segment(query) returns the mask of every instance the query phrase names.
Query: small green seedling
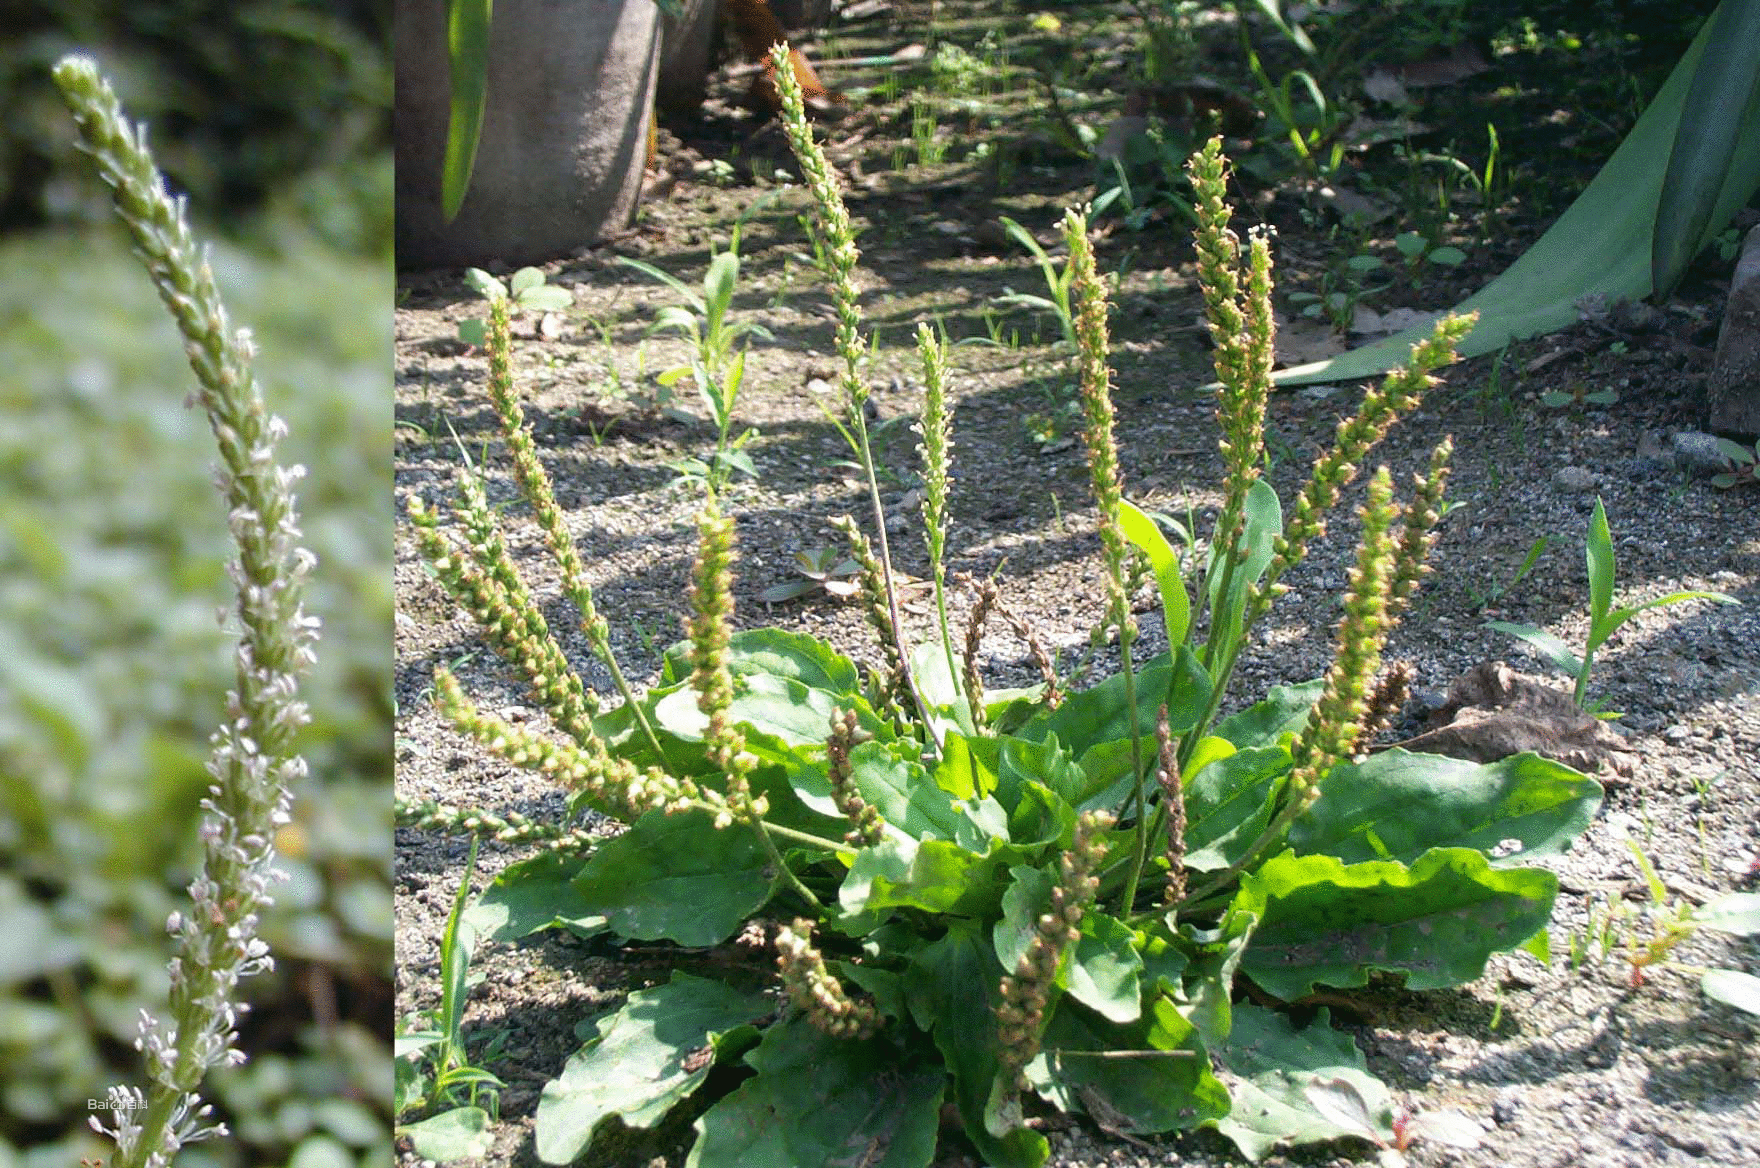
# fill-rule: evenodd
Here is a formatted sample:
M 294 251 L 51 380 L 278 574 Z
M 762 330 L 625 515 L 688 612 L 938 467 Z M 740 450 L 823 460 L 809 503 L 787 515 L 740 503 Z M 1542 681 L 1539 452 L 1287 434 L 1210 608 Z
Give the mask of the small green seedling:
M 1004 216 L 999 219 L 1009 236 L 1032 253 L 1043 274 L 1051 298 L 1006 290 L 1004 295 L 995 298 L 994 304 L 1025 307 L 1051 313 L 1058 319 L 1065 341 L 1072 350 L 1077 346 L 1070 297 L 1072 275 L 1067 265 L 1060 269 L 1028 230 L 1014 219 Z
M 1595 652 L 1627 621 L 1645 610 L 1669 606 L 1692 600 L 1709 600 L 1722 604 L 1740 604 L 1735 598 L 1719 592 L 1693 590 L 1679 591 L 1636 605 L 1613 607 L 1615 564 L 1612 539 L 1603 504 L 1598 497 L 1594 508 L 1586 543 L 1586 558 L 1591 600 L 1590 627 L 1582 656 L 1578 657 L 1559 637 L 1530 625 L 1499 621 L 1488 621 L 1487 626 L 1516 637 L 1535 647 L 1547 662 L 1576 679 L 1573 697 L 1579 707 L 1584 709 L 1587 687 Z
M 1634 933 L 1626 935 L 1626 959 L 1630 968 L 1628 984 L 1634 988 L 1645 983 L 1645 969 L 1663 962 L 1676 947 L 1703 928 L 1743 937 L 1760 934 L 1760 894 L 1733 892 L 1715 898 L 1696 908 L 1678 899 L 1669 900 L 1666 887 L 1649 860 L 1636 842 L 1628 838 L 1626 842 L 1646 884 L 1654 911 L 1652 936 L 1641 942 Z M 1760 1015 L 1760 978 L 1732 969 L 1711 968 L 1700 970 L 1702 991 L 1710 998 L 1752 1014 Z
M 769 330 L 755 322 L 729 320 L 740 269 L 740 226 L 736 223 L 727 248 L 712 255 L 699 292 L 675 276 L 645 262 L 622 256 L 618 261 L 664 284 L 676 294 L 679 302 L 662 306 L 655 314 L 649 332 L 675 332 L 689 342 L 692 351 L 687 361 L 657 375 L 660 386 L 670 389 L 687 376 L 693 380 L 717 430 L 717 445 L 708 460 L 688 459 L 671 465 L 686 480 L 702 479 L 715 491 L 736 471 L 755 477 L 756 469 L 741 448 L 756 432 L 749 429 L 738 435 L 732 434 L 732 415 L 745 371 L 747 350 L 739 343 L 745 338 L 774 339 Z
M 476 938 L 474 929 L 462 920 L 477 850 L 477 838 L 473 835 L 466 865 L 441 941 L 441 1003 L 438 1013 L 417 1019 L 420 1028 L 405 1030 L 395 1038 L 395 1110 L 400 1121 L 407 1112 L 433 1111 L 425 1120 L 397 1126 L 397 1134 L 409 1137 L 418 1155 L 441 1162 L 486 1154 L 489 1144 L 488 1125 L 497 1118 L 499 1091 L 506 1085 L 490 1072 L 470 1064 L 461 1025 L 470 985 L 469 964 Z
M 1476 608 L 1482 610 L 1496 606 L 1514 590 L 1531 573 L 1550 542 L 1550 535 L 1541 535 L 1534 540 L 1520 565 L 1507 583 L 1493 582 L 1482 591 L 1475 584 L 1467 583 L 1466 588 Z
M 1760 440 L 1756 441 L 1751 449 L 1728 439 L 1717 439 L 1718 448 L 1731 460 L 1731 468 L 1712 477 L 1712 484 L 1721 489 L 1728 489 L 1743 484 L 1760 486 Z
M 548 284 L 543 270 L 529 266 L 517 270 L 506 284 L 482 269 L 470 268 L 465 275 L 465 283 L 486 300 L 501 299 L 506 300 L 513 315 L 525 312 L 541 313 L 562 311 L 572 306 L 573 296 L 570 290 L 561 286 Z M 472 318 L 460 322 L 457 331 L 459 340 L 474 347 L 484 347 L 487 335 L 487 322 L 480 318 Z
M 1415 287 L 1421 284 L 1420 272 L 1427 264 L 1451 268 L 1458 266 L 1466 260 L 1466 253 L 1459 248 L 1446 245 L 1433 247 L 1428 239 L 1420 232 L 1408 231 L 1397 235 L 1392 242 L 1405 261 L 1408 274 Z
M 765 589 L 758 598 L 766 604 L 783 603 L 821 590 L 840 600 L 855 596 L 861 589 L 856 578 L 861 570 L 854 560 L 844 557 L 835 549 L 822 547 L 808 550 L 798 550 L 793 554 L 797 569 L 804 579 L 784 582 Z

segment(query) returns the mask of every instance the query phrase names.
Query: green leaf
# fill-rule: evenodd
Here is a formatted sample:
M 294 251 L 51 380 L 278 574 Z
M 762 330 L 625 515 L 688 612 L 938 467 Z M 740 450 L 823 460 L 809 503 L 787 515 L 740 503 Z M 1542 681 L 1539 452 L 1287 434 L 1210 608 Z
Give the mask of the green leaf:
M 999 760 L 999 742 L 992 738 L 973 738 L 951 731 L 943 741 L 943 756 L 933 775 L 937 784 L 956 798 L 967 800 L 979 797 L 987 797 L 996 790 L 998 779 L 996 771 Z
M 1294 686 L 1273 686 L 1265 699 L 1218 722 L 1209 732 L 1232 743 L 1239 749 L 1279 745 L 1285 737 L 1299 734 L 1324 689 L 1324 678 L 1319 678 Z
M 1039 741 L 1011 735 L 999 740 L 997 797 L 1004 807 L 1017 807 L 1026 784 L 1041 783 L 1072 809 L 1079 804 L 1092 793 L 1094 785 L 1086 772 L 1078 765 L 1053 732 Z M 1017 842 L 1028 842 L 1025 837 L 1017 837 Z
M 965 843 L 975 830 L 986 836 L 1001 808 L 988 817 L 981 814 L 976 806 L 955 802 L 948 792 L 929 780 L 922 765 L 912 760 L 896 757 L 885 744 L 871 741 L 858 744 L 850 753 L 851 778 L 859 794 L 880 813 L 886 822 L 913 839 L 935 838 Z M 790 774 L 795 790 L 807 806 L 830 816 L 840 816 L 824 765 L 797 768 Z
M 447 135 L 442 168 L 442 209 L 448 223 L 457 216 L 467 192 L 473 172 L 486 103 L 489 46 L 492 0 L 448 0 L 448 58 L 451 89 Z
M 709 333 L 714 334 L 731 304 L 740 266 L 738 254 L 730 249 L 716 254 L 711 261 L 703 278 L 704 297 Z
M 439 1020 L 445 1039 L 455 1050 L 463 1051 L 463 1042 L 460 1027 L 469 987 L 469 965 L 476 943 L 476 931 L 462 920 L 478 848 L 478 837 L 472 835 L 465 867 L 442 933 L 440 978 L 442 997 Z
M 733 935 L 745 918 L 768 901 L 776 875 L 770 872 L 768 855 L 749 826 L 716 830 L 707 811 L 692 811 L 669 815 L 655 810 L 600 847 L 574 882 L 579 913 L 603 915 L 612 929 L 624 937 L 641 940 L 668 939 L 685 946 L 712 946 Z
M 857 1164 L 883 1168 L 924 1168 L 933 1161 L 946 1074 L 939 1066 L 901 1067 L 896 1048 L 881 1038 L 854 1042 L 829 1036 L 798 1015 L 771 1026 L 760 1044 L 745 1056 L 758 1073 L 713 1106 L 694 1123 L 700 1135 L 687 1160 L 687 1168 L 825 1168 Z
M 995 910 L 1003 895 L 1003 853 L 981 857 L 948 841 L 932 839 L 919 841 L 890 836 L 879 845 L 859 850 L 839 893 L 839 902 L 846 913 L 853 914 L 903 907 L 960 915 L 976 915 Z
M 1016 733 L 1019 738 L 1040 742 L 1054 734 L 1078 759 L 1097 744 L 1130 739 L 1132 726 L 1122 674 L 1116 674 L 1095 686 L 1069 697 L 1056 709 L 1035 715 Z M 1204 713 L 1211 691 L 1211 681 L 1188 646 L 1181 645 L 1175 669 L 1163 654 L 1136 671 L 1137 707 L 1136 730 L 1144 736 L 1153 733 L 1160 704 L 1169 703 L 1170 730 L 1176 735 L 1189 730 Z
M 1017 1124 L 1010 1126 L 992 1105 L 1001 1069 L 997 1057 L 995 1007 L 999 1000 L 999 982 L 1003 973 L 977 921 L 949 920 L 947 933 L 918 952 L 905 971 L 906 1002 L 919 1029 L 930 1031 L 953 1079 L 953 1096 L 968 1135 L 985 1161 L 994 1168 L 1042 1168 L 1050 1154 L 1045 1136 Z
M 1133 947 L 1134 935 L 1121 921 L 1091 909 L 1084 917 L 1078 941 L 1060 968 L 1057 983 L 1078 1001 L 1115 1023 L 1135 1022 L 1141 1011 L 1139 976 L 1143 961 Z M 1035 940 L 1037 919 L 1049 910 L 1056 876 L 1041 868 L 1018 866 L 1010 870 L 1012 881 L 1002 900 L 1002 915 L 992 931 L 996 956 L 1004 969 L 1014 970 Z
M 1147 556 L 1156 578 L 1161 598 L 1164 627 L 1170 649 L 1184 642 L 1190 619 L 1190 603 L 1181 572 L 1179 560 L 1171 545 L 1153 520 L 1130 502 L 1121 500 L 1118 517 L 1119 528 L 1126 538 Z
M 1134 947 L 1135 935 L 1129 927 L 1114 917 L 1091 907 L 1084 917 L 1068 971 L 1068 990 L 1070 997 L 1111 1022 L 1123 1024 L 1136 1021 L 1142 1011 L 1140 979 L 1144 963 Z
M 671 290 L 699 316 L 706 315 L 706 305 L 696 291 L 677 277 L 644 261 L 625 256 L 618 256 L 618 262 L 636 270 L 663 284 Z M 695 332 L 695 324 L 693 320 L 692 331 Z
M 1598 496 L 1595 502 L 1585 546 L 1585 553 L 1590 593 L 1590 652 L 1602 638 L 1595 637 L 1611 608 L 1616 569 L 1611 535 L 1604 507 Z
M 1209 1056 L 1197 1029 L 1164 997 L 1155 998 L 1139 1020 L 1125 1026 L 1108 1022 L 1065 1000 L 1058 1005 L 1047 1026 L 1042 1053 L 1028 1067 L 1027 1074 L 1035 1089 L 1066 1112 L 1087 1112 L 1113 1130 L 1142 1134 L 1192 1129 L 1221 1119 L 1230 1110 L 1229 1092 L 1211 1071 Z M 1119 1052 L 1133 1052 L 1133 1056 L 1117 1057 Z
M 1709 969 L 1703 974 L 1701 982 L 1702 991 L 1710 998 L 1751 1014 L 1760 1015 L 1760 978 L 1740 971 L 1725 969 Z
M 507 286 L 513 298 L 517 300 L 522 298 L 528 291 L 545 285 L 546 279 L 545 273 L 539 268 L 531 266 L 519 268 L 510 278 Z
M 485 300 L 506 299 L 509 295 L 508 289 L 501 281 L 482 269 L 473 267 L 467 268 L 463 278 L 465 284 Z
M 1202 929 L 1190 923 L 1178 925 L 1178 941 L 1188 953 L 1190 964 L 1183 991 L 1178 997 L 1182 1015 L 1198 1029 L 1206 1044 L 1212 1047 L 1219 1045 L 1232 1030 L 1232 996 L 1235 978 L 1259 919 L 1259 906 L 1243 904 L 1247 898 L 1236 895 L 1215 929 Z
M 810 687 L 791 678 L 756 672 L 745 677 L 728 708 L 730 721 L 773 738 L 789 747 L 822 746 L 829 734 L 831 716 L 838 703 L 836 695 Z M 702 741 L 709 719 L 698 707 L 696 690 L 686 685 L 668 693 L 655 704 L 653 713 L 656 724 L 675 736 L 690 741 Z M 864 729 L 878 722 L 871 712 L 858 707 L 858 713 L 868 712 Z
M 1372 971 L 1404 972 L 1408 989 L 1421 990 L 1462 984 L 1480 976 L 1491 953 L 1516 948 L 1547 924 L 1558 881 L 1552 873 L 1537 869 L 1495 869 L 1480 852 L 1463 848 L 1432 849 L 1410 866 L 1382 860 L 1345 865 L 1329 856 L 1281 854 L 1244 876 L 1236 903 L 1262 913 L 1240 968 L 1264 989 L 1287 1002 L 1305 997 L 1320 983 L 1343 988 L 1365 985 Z
M 605 927 L 604 917 L 580 913 L 580 898 L 572 884 L 587 863 L 587 857 L 572 852 L 545 852 L 503 868 L 462 917 L 484 940 L 514 940 L 561 924 L 582 931 L 597 931 Z
M 1383 858 L 1409 864 L 1434 847 L 1463 847 L 1499 853 L 1492 865 L 1503 868 L 1564 852 L 1587 827 L 1601 804 L 1602 789 L 1595 781 L 1564 765 L 1527 752 L 1487 764 L 1394 749 L 1370 756 L 1366 761 L 1336 765 L 1321 781 L 1319 801 L 1292 826 L 1286 841 L 1298 854 L 1325 853 L 1346 864 Z
M 1714 232 L 1710 230 L 1719 198 L 1741 140 L 1760 128 L 1760 46 L 1760 4 L 1752 0 L 1724 0 L 1707 21 L 1708 41 L 1684 99 L 1682 112 L 1670 151 L 1655 220 L 1651 256 L 1651 283 L 1659 298 L 1671 293 L 1691 262 Z
M 1235 1101 L 1231 1113 L 1216 1125 L 1249 1159 L 1258 1160 L 1280 1143 L 1314 1143 L 1364 1133 L 1332 1121 L 1316 1109 L 1306 1090 L 1318 1080 L 1347 1079 L 1367 1103 L 1373 1122 L 1371 1132 L 1391 1141 L 1394 1101 L 1384 1085 L 1367 1072 L 1363 1057 L 1350 1037 L 1330 1028 L 1328 1011 L 1322 1007 L 1310 1024 L 1301 1030 L 1283 1013 L 1247 1004 L 1235 1006 L 1233 1028 L 1226 1041 L 1213 1049 Z
M 457 328 L 458 339 L 465 344 L 477 347 L 484 347 L 487 342 L 487 325 L 485 321 L 479 318 L 470 318 L 459 322 Z
M 533 287 L 517 298 L 517 303 L 522 309 L 539 312 L 561 312 L 573 306 L 573 294 L 569 288 L 556 285 L 542 284 Z
M 1514 339 L 1542 335 L 1577 323 L 1579 300 L 1599 293 L 1608 302 L 1642 299 L 1652 292 L 1652 252 L 1665 175 L 1663 160 L 1670 157 L 1691 82 L 1718 22 L 1709 20 L 1625 140 L 1583 193 L 1528 251 L 1487 287 L 1458 306 L 1456 312 L 1479 311 L 1480 321 L 1457 348 L 1463 358 L 1498 351 Z M 1426 324 L 1330 359 L 1274 372 L 1273 381 L 1285 385 L 1322 381 L 1347 381 L 1374 376 L 1405 360 L 1413 343 L 1431 332 Z M 1699 239 L 1688 243 L 1687 254 L 1695 254 L 1748 202 L 1760 181 L 1760 137 L 1750 120 L 1725 171 L 1714 208 Z M 1729 51 L 1746 52 L 1747 42 L 1730 42 Z
M 1274 541 L 1283 531 L 1281 504 L 1275 490 L 1262 477 L 1252 483 L 1243 502 L 1244 529 L 1241 537 L 1244 554 L 1228 583 L 1229 593 L 1223 597 L 1224 572 L 1221 561 L 1213 560 L 1206 582 L 1206 591 L 1212 614 L 1212 627 L 1208 640 L 1219 646 L 1231 645 L 1240 638 L 1248 589 L 1261 580 L 1274 554 Z
M 615 1114 L 629 1127 L 651 1127 L 704 1082 L 717 1058 L 736 1052 L 758 1036 L 753 1022 L 774 1011 L 774 1002 L 763 992 L 741 992 L 723 983 L 675 972 L 670 982 L 631 994 L 621 1010 L 592 1022 L 593 1034 L 569 1060 L 559 1076 L 545 1084 L 535 1115 L 535 1143 L 539 1158 L 549 1164 L 570 1164 L 587 1150 L 600 1123 Z
M 1583 663 L 1562 640 L 1553 634 L 1530 625 L 1499 621 L 1486 621 L 1486 627 L 1514 636 L 1533 646 L 1555 668 L 1573 677 L 1577 676 L 1583 668 Z
M 729 641 L 729 668 L 734 677 L 762 673 L 796 680 L 809 687 L 826 690 L 841 696 L 859 695 L 861 691 L 860 673 L 854 663 L 823 640 L 809 635 L 776 628 L 762 628 L 735 632 Z M 680 641 L 667 650 L 662 672 L 662 684 L 674 684 L 688 680 L 692 672 L 689 641 Z
M 1184 789 L 1187 818 L 1185 866 L 1194 871 L 1223 870 L 1241 859 L 1270 822 L 1277 793 L 1290 766 L 1290 753 L 1282 746 L 1269 746 L 1243 749 L 1198 771 Z
M 1735 935 L 1748 936 L 1760 934 L 1760 893 L 1731 892 L 1717 897 L 1692 911 L 1690 919 L 1695 926 Z
M 458 1107 L 414 1124 L 398 1126 L 398 1133 L 409 1137 L 418 1155 L 439 1162 L 486 1156 L 494 1139 L 488 1130 L 489 1114 L 481 1107 Z

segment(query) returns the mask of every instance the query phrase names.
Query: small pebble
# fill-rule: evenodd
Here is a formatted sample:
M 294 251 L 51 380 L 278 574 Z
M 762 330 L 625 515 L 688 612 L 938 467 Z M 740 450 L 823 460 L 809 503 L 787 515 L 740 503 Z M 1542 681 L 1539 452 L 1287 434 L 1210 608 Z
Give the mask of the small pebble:
M 1682 431 L 1672 435 L 1670 441 L 1675 462 L 1681 468 L 1698 474 L 1717 474 L 1729 468 L 1729 459 L 1720 447 L 1714 435 L 1696 431 Z
M 1514 1121 L 1520 1106 L 1519 1090 L 1507 1087 L 1496 1096 L 1491 1109 L 1493 1119 L 1500 1126 L 1506 1126 Z
M 1689 736 L 1689 730 L 1684 726 L 1677 723 L 1666 728 L 1662 734 L 1663 739 L 1671 744 L 1679 744 L 1687 740 Z
M 1599 483 L 1598 477 L 1591 471 L 1586 468 L 1575 466 L 1565 466 L 1555 472 L 1552 479 L 1554 486 L 1563 491 L 1574 493 L 1583 493 L 1595 490 Z

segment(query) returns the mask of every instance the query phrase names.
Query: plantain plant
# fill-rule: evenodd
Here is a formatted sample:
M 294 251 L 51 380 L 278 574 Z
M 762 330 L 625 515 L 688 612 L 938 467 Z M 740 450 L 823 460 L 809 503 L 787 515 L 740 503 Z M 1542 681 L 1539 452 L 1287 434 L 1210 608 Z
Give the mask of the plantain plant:
M 1598 808 L 1600 787 L 1574 770 L 1529 754 L 1486 765 L 1390 750 L 1357 761 L 1354 748 L 1388 697 L 1376 682 L 1381 643 L 1421 579 L 1452 449 L 1442 441 L 1403 506 L 1386 467 L 1372 474 L 1331 669 L 1219 718 L 1237 659 L 1372 447 L 1415 403 L 1473 322 L 1449 317 L 1348 418 L 1287 511 L 1260 474 L 1272 348 L 1271 257 L 1263 236 L 1243 248 L 1228 226 L 1225 159 L 1214 140 L 1189 163 L 1199 203 L 1198 256 L 1218 375 L 1225 494 L 1206 565 L 1191 587 L 1156 524 L 1126 499 L 1113 433 L 1105 296 L 1080 212 L 1063 218 L 1079 382 L 1105 582 L 1101 619 L 1119 668 L 1093 687 L 1070 693 L 1041 653 L 1045 679 L 1031 688 L 987 689 L 976 662 L 986 619 L 1007 612 L 993 586 L 982 585 L 963 638 L 948 619 L 946 553 L 950 407 L 944 343 L 924 327 L 923 505 L 936 619 L 916 644 L 900 620 L 884 526 L 842 521 L 880 652 L 867 668 L 816 637 L 771 627 L 732 633 L 733 524 L 708 483 L 691 581 L 687 639 L 667 651 L 657 684 L 608 708 L 582 686 L 507 555 L 479 482 L 467 481 L 453 525 L 415 501 L 413 529 L 435 572 L 549 711 L 553 733 L 481 711 L 443 669 L 434 686 L 440 710 L 488 753 L 563 781 L 575 801 L 626 826 L 593 846 L 575 836 L 504 870 L 482 897 L 505 921 L 502 938 L 554 923 L 674 946 L 762 945 L 776 976 L 719 962 L 715 979 L 680 970 L 587 1026 L 585 1042 L 542 1092 L 534 1127 L 538 1158 L 562 1165 L 583 1155 L 608 1120 L 650 1127 L 724 1068 L 744 1077 L 698 1118 L 692 1165 L 930 1164 L 948 1103 L 983 1161 L 1004 1168 L 1044 1164 L 1050 1149 L 1033 1116 L 1051 1108 L 1129 1135 L 1215 1127 L 1255 1158 L 1277 1145 L 1363 1134 L 1314 1103 L 1347 1082 L 1378 1139 L 1395 1139 L 1393 1098 L 1321 1009 L 1305 1026 L 1276 1006 L 1389 973 L 1416 991 L 1473 981 L 1493 953 L 1525 946 L 1543 954 L 1557 879 L 1531 862 L 1564 849 Z M 773 55 L 791 143 L 815 202 L 837 316 L 843 410 L 835 419 L 878 491 L 863 412 L 865 344 L 853 276 L 859 257 L 841 195 L 806 124 L 785 51 Z M 517 468 L 600 657 L 611 652 L 509 388 L 493 393 Z M 1143 563 L 1158 585 L 1167 652 L 1144 655 L 1128 597 Z M 402 821 L 441 827 L 490 820 L 405 806 Z M 492 309 L 489 345 L 506 371 L 506 310 Z

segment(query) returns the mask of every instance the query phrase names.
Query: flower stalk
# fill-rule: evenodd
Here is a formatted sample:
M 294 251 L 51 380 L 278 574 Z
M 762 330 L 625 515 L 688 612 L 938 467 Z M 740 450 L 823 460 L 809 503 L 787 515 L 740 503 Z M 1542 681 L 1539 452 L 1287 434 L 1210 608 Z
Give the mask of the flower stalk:
M 1382 466 L 1369 482 L 1366 502 L 1361 511 L 1363 531 L 1355 566 L 1350 573 L 1334 659 L 1326 675 L 1323 691 L 1301 732 L 1291 744 L 1292 763 L 1279 812 L 1239 860 L 1207 882 L 1191 899 L 1201 901 L 1257 861 L 1320 796 L 1319 782 L 1336 764 L 1349 758 L 1369 713 L 1368 693 L 1380 663 L 1380 650 L 1391 627 L 1388 604 L 1395 564 L 1395 545 L 1389 532 L 1394 518 L 1391 474 Z
M 919 323 L 917 334 L 918 350 L 924 377 L 924 410 L 917 428 L 921 439 L 923 491 L 922 511 L 925 543 L 934 592 L 938 625 L 950 679 L 958 677 L 947 609 L 945 551 L 948 516 L 949 467 L 951 452 L 951 412 L 945 389 L 947 343 L 925 323 Z
M 910 670 L 890 552 L 884 510 L 865 412 L 870 392 L 863 375 L 868 353 L 860 333 L 859 293 L 854 278 L 860 255 L 841 189 L 807 121 L 803 95 L 787 44 L 773 45 L 770 58 L 780 102 L 783 127 L 813 200 L 817 230 L 837 316 L 835 346 L 843 362 L 844 414 L 836 422 L 864 469 L 878 549 L 877 559 L 891 641 L 897 647 L 900 664 L 895 672 L 932 735 L 934 722 L 933 709 L 923 697 Z
M 1096 873 L 1108 850 L 1101 833 L 1114 822 L 1106 812 L 1088 811 L 1078 817 L 1072 846 L 1060 857 L 1059 880 L 1052 890 L 1048 911 L 1036 919 L 1034 937 L 1012 971 L 1001 979 L 997 1013 L 1001 1071 L 1019 1089 L 1024 1088 L 1023 1068 L 1038 1054 L 1057 973 L 1063 958 L 1081 937 L 1080 925 L 1088 909 L 1093 906 L 1100 885 Z
M 511 341 L 508 303 L 503 296 L 490 297 L 487 339 L 490 398 L 510 455 L 518 485 L 531 506 L 548 547 L 560 568 L 564 593 L 581 615 L 581 628 L 595 656 L 605 665 L 613 684 L 632 713 L 642 735 L 657 757 L 663 753 L 655 733 L 622 670 L 610 642 L 609 624 L 597 610 L 583 564 L 556 500 L 550 477 L 544 469 L 518 399 L 511 372 Z M 581 688 L 577 676 L 573 686 Z
M 1115 412 L 1111 398 L 1106 291 L 1096 268 L 1083 214 L 1070 209 L 1061 224 L 1068 252 L 1077 345 L 1078 387 L 1084 415 L 1084 435 L 1093 493 L 1097 503 L 1107 590 L 1105 623 L 1116 629 L 1129 721 L 1133 784 L 1130 796 L 1136 828 L 1132 859 L 1120 901 L 1120 916 L 1129 914 L 1148 853 L 1148 809 L 1144 762 L 1137 716 L 1136 685 L 1132 652 L 1137 630 L 1131 608 L 1133 551 L 1118 520 L 1124 489 L 1114 434 Z
M 227 568 L 238 592 L 231 617 L 239 635 L 233 684 L 207 767 L 212 782 L 203 801 L 201 873 L 190 883 L 191 911 L 172 913 L 166 927 L 173 940 L 169 1013 L 164 1019 L 143 1011 L 136 1045 L 144 1057 L 150 1086 L 109 1088 L 109 1126 L 93 1117 L 92 1126 L 115 1141 L 114 1168 L 166 1168 L 184 1145 L 226 1133 L 197 1092 L 210 1067 L 242 1063 L 235 1025 L 247 1006 L 237 1000 L 238 982 L 273 966 L 267 946 L 256 934 L 271 882 L 283 876 L 273 865 L 275 832 L 290 821 L 292 791 L 305 776 L 305 762 L 293 749 L 294 735 L 310 718 L 297 689 L 312 664 L 319 623 L 303 610 L 304 583 L 316 560 L 300 541 L 293 485 L 305 472 L 278 460 L 277 446 L 287 431 L 280 419 L 268 413 L 251 369 L 254 350 L 247 330 L 232 328 L 206 258 L 191 238 L 182 203 L 169 197 L 139 128 L 129 125 L 112 90 L 89 59 L 70 55 L 52 72 L 90 153 L 163 301 L 178 325 L 198 385 L 191 398 L 205 411 L 221 457 L 216 476 L 237 555 Z
M 781 926 L 776 935 L 777 964 L 790 999 L 816 1027 L 835 1037 L 850 1039 L 867 1038 L 880 1026 L 882 1019 L 874 1003 L 852 999 L 828 968 L 821 953 L 812 942 L 812 922 L 797 918 L 792 924 Z

